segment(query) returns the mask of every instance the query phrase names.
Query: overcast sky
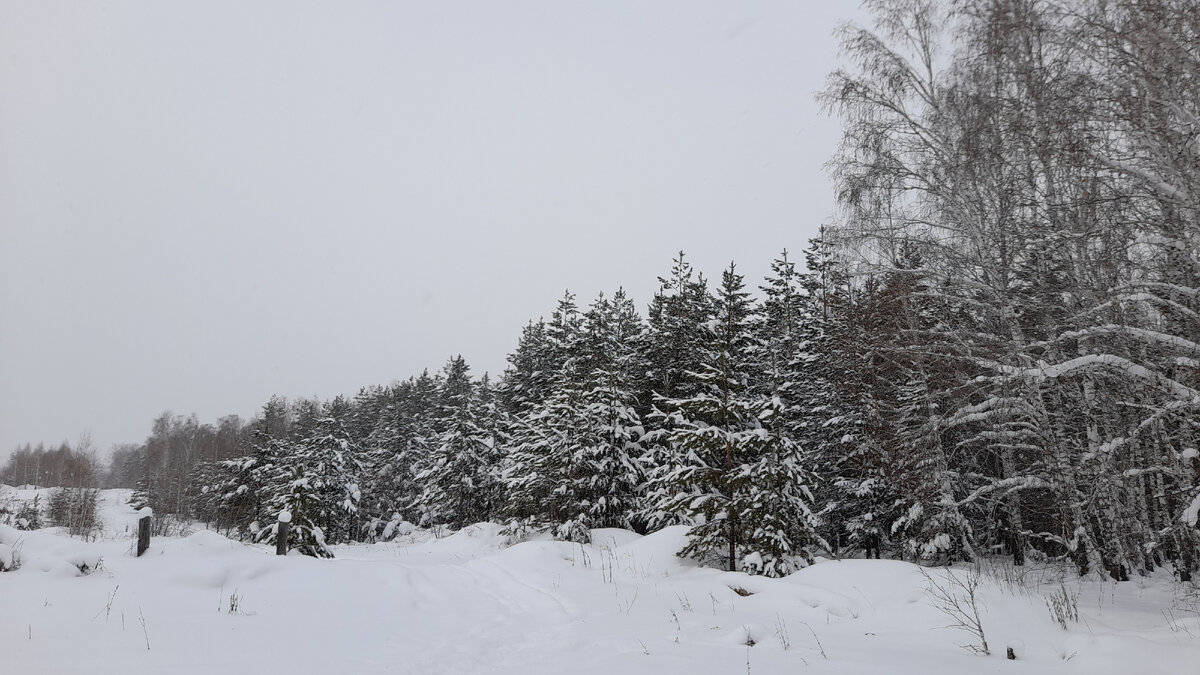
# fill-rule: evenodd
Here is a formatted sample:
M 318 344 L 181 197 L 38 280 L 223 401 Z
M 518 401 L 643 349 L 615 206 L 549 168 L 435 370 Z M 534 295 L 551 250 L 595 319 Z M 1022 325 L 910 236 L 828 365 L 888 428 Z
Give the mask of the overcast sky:
M 145 439 L 153 418 L 166 409 L 211 421 L 227 413 L 251 417 L 270 395 L 330 397 L 441 367 L 449 355 L 462 353 L 476 374 L 501 371 L 524 323 L 548 312 L 568 287 L 584 303 L 624 285 L 643 309 L 680 248 L 711 278 L 734 259 L 755 286 L 781 248 L 799 254 L 835 207 L 822 166 L 837 145 L 838 127 L 812 99 L 838 58 L 832 33 L 841 20 L 858 17 L 857 2 L 619 2 L 387 2 L 205 1 L 77 2 L 0 0 L 0 459 L 20 443 L 73 441 L 88 429 L 99 447 Z

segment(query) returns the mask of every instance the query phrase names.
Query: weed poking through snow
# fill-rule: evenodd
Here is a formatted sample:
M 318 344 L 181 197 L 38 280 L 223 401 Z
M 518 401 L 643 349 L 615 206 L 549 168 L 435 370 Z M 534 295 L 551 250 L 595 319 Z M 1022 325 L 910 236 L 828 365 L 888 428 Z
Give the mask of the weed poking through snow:
M 1046 603 L 1051 617 L 1066 631 L 1068 627 L 1068 622 L 1077 622 L 1079 618 L 1077 605 L 1078 599 L 1078 592 L 1071 593 L 1063 582 L 1060 582 L 1059 588 L 1046 597 Z
M 979 602 L 977 595 L 981 582 L 979 574 L 972 570 L 965 570 L 961 577 L 952 570 L 947 568 L 943 579 L 939 580 L 925 570 L 920 571 L 928 582 L 927 591 L 933 601 L 935 608 L 953 620 L 947 627 L 964 631 L 971 635 L 975 642 L 961 646 L 966 649 L 987 656 L 990 652 L 981 620 Z

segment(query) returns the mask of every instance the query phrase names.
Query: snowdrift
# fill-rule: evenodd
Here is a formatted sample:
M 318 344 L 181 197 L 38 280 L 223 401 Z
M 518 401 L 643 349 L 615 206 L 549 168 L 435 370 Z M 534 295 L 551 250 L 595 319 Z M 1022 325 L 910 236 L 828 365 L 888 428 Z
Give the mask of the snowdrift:
M 981 575 L 978 593 L 981 620 L 992 654 L 970 652 L 975 636 L 957 629 L 926 590 L 931 583 L 945 583 L 947 570 L 927 570 L 898 561 L 824 561 L 781 580 L 706 569 L 676 557 L 687 530 L 676 526 L 644 537 L 620 530 L 595 530 L 591 546 L 538 539 L 510 546 L 497 525 L 479 524 L 442 538 L 418 529 L 390 543 L 337 547 L 335 560 L 273 556 L 273 551 L 202 530 L 185 537 L 155 538 L 144 557 L 133 557 L 134 512 L 123 504 L 128 491 L 106 491 L 101 502 L 105 528 L 96 541 L 80 541 L 57 529 L 22 531 L 0 526 L 0 556 L 19 554 L 20 568 L 0 574 L 0 658 L 4 672 L 339 673 L 776 673 L 806 671 L 834 673 L 1050 673 L 1192 673 L 1200 657 L 1200 601 L 1167 579 L 1110 584 L 1059 579 L 1052 569 L 1028 570 L 1021 585 L 1011 569 Z M 1076 597 L 1079 619 L 1062 628 L 1048 612 L 1046 597 L 1061 588 Z M 1004 659 L 1009 646 L 1019 659 Z M 973 575 L 966 567 L 948 573 Z

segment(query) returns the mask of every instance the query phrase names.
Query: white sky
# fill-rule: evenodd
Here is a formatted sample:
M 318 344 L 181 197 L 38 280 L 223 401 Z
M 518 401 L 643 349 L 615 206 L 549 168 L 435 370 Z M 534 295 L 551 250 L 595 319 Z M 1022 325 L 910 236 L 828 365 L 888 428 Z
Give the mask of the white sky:
M 454 353 L 463 353 L 476 374 L 501 371 L 525 321 L 549 313 L 565 288 L 576 292 L 581 305 L 623 284 L 643 309 L 680 248 L 712 279 L 733 258 L 755 286 L 784 246 L 797 258 L 834 205 L 822 165 L 835 148 L 839 130 L 812 99 L 838 58 L 832 32 L 841 20 L 860 18 L 856 2 L 567 1 L 499 2 L 96 1 L 0 0 L 0 460 L 19 443 L 73 440 L 88 429 L 99 446 L 144 440 L 154 416 L 168 409 L 210 421 L 232 412 L 249 418 L 270 395 L 328 397 L 438 368 Z

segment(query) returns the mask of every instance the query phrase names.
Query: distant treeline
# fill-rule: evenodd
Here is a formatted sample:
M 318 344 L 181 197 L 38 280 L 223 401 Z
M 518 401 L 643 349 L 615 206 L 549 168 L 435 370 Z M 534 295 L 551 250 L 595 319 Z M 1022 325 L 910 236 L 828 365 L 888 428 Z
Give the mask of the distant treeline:
M 0 483 L 15 485 L 29 484 L 45 487 L 97 487 L 102 479 L 102 470 L 98 465 L 96 454 L 88 441 L 84 440 L 74 448 L 65 442 L 48 450 L 42 443 L 35 446 L 28 444 L 19 447 L 0 470 Z

